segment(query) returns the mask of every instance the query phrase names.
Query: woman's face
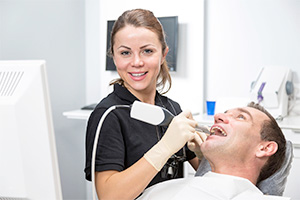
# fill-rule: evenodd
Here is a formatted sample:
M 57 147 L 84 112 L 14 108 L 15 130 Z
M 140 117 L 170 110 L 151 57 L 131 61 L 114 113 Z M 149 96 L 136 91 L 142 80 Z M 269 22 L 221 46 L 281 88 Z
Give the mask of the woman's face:
M 119 75 L 124 81 L 125 87 L 135 95 L 140 94 L 152 92 L 156 90 L 157 77 L 160 71 L 161 64 L 163 63 L 167 53 L 167 50 L 163 55 L 162 50 L 162 46 L 156 34 L 150 30 L 142 27 L 138 27 L 138 28 L 128 25 L 118 31 L 115 35 L 115 42 L 113 46 L 114 53 L 113 58 Z

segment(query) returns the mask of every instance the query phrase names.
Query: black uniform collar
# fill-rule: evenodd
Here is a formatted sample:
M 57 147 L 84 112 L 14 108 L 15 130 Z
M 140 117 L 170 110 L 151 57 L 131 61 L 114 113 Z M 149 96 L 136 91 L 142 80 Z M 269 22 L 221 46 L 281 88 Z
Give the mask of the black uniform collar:
M 117 83 L 115 83 L 114 86 L 114 90 L 116 95 L 121 99 L 128 102 L 130 104 L 134 102 L 136 100 L 138 100 L 128 89 L 121 85 Z
M 114 85 L 114 90 L 116 95 L 121 99 L 128 102 L 130 104 L 131 104 L 136 100 L 140 100 L 132 94 L 128 89 L 121 85 L 117 83 L 115 84 Z M 167 100 L 166 98 L 162 98 L 164 97 L 156 91 L 155 102 L 156 105 L 163 106 L 168 104 Z

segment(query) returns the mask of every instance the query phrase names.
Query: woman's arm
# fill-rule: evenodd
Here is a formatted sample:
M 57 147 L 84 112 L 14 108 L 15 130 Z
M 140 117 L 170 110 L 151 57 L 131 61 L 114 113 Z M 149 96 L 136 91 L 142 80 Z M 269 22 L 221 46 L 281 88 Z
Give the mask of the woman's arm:
M 146 187 L 153 178 L 161 169 L 167 161 L 169 157 L 183 147 L 187 141 L 192 140 L 194 136 L 196 121 L 188 119 L 192 114 L 189 112 L 183 112 L 176 117 L 175 116 L 166 132 L 159 142 L 148 151 L 147 151 L 143 157 L 130 167 L 121 172 L 111 170 L 102 172 L 97 172 L 95 177 L 96 181 L 96 188 L 98 196 L 101 200 L 112 199 L 135 199 Z
M 157 174 L 157 170 L 143 157 L 133 165 L 125 170 L 121 172 L 116 171 L 112 170 L 100 172 L 96 172 L 95 181 L 96 179 L 96 188 L 99 199 L 103 200 L 112 199 L 127 199 L 131 200 L 136 198 L 140 195 L 150 182 L 155 176 Z

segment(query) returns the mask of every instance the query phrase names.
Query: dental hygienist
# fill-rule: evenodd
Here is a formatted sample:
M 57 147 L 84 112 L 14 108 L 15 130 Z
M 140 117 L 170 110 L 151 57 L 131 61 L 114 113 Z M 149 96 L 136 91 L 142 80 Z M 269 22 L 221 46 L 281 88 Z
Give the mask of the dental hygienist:
M 195 156 L 185 145 L 187 141 L 193 139 L 196 123 L 192 118 L 191 113 L 187 111 L 182 112 L 179 104 L 163 95 L 171 89 L 171 79 L 166 60 L 168 49 L 162 27 L 158 20 L 151 11 L 140 9 L 125 11 L 114 24 L 111 35 L 110 50 L 120 78 L 109 83 L 114 87 L 114 91 L 100 102 L 92 113 L 88 122 L 86 140 L 86 164 L 85 171 L 87 180 L 91 180 L 91 159 L 94 139 L 99 120 L 105 111 L 113 105 L 130 105 L 136 100 L 166 108 L 176 116 L 168 127 L 155 126 L 130 118 L 128 109 L 116 109 L 107 115 L 100 132 L 97 148 L 95 174 L 96 189 L 99 199 L 134 199 L 142 193 L 144 189 L 157 183 L 183 176 L 183 162 L 187 160 L 196 170 L 200 162 Z

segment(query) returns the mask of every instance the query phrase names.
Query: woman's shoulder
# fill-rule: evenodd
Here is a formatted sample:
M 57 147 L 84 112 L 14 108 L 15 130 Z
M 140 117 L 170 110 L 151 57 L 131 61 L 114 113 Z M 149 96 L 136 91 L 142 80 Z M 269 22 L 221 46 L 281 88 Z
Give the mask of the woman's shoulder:
M 113 93 L 111 93 L 100 101 L 96 106 L 92 112 L 90 116 L 89 121 L 92 120 L 99 120 L 105 112 L 113 106 L 120 105 L 129 105 L 127 104 L 129 103 L 125 102 L 112 92 Z M 117 117 L 115 114 L 121 113 L 119 112 L 111 112 L 113 113 L 108 116 L 113 117 Z M 114 110 L 113 108 L 111 111 Z
M 181 112 L 182 111 L 179 103 L 176 101 L 166 96 L 162 95 L 160 95 L 160 98 L 163 100 L 164 104 L 169 105 L 172 107 L 174 107 L 174 108 L 177 112 Z
M 128 105 L 132 104 L 132 100 L 133 101 L 131 96 L 132 96 L 127 89 L 123 87 L 118 84 L 114 84 L 114 90 L 101 100 L 96 107 L 98 109 L 106 109 L 114 105 Z
M 167 101 L 169 101 L 175 104 L 179 105 L 180 104 L 176 101 L 172 99 L 167 96 L 163 95 L 161 95 L 159 96 Z
M 106 109 L 112 106 L 120 103 L 120 99 L 116 97 L 118 96 L 114 95 L 116 94 L 112 92 L 101 100 L 96 107 L 96 108 L 100 109 L 98 108 L 104 108 Z

